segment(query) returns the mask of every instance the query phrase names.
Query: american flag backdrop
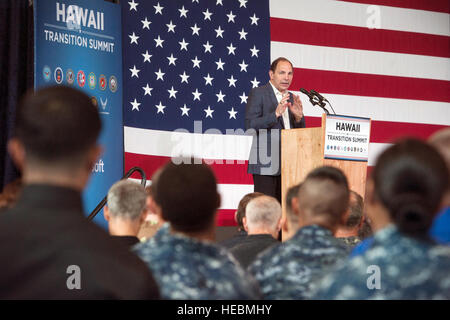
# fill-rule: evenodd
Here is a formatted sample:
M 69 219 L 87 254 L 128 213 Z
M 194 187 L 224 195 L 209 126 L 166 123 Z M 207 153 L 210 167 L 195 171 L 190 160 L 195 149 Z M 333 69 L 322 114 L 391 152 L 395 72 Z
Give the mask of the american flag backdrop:
M 123 88 L 125 170 L 138 165 L 150 176 L 173 156 L 192 154 L 210 161 L 217 177 L 222 200 L 218 225 L 234 225 L 233 215 L 239 201 L 244 194 L 254 191 L 252 177 L 246 173 L 251 138 L 244 135 L 245 107 L 247 96 L 252 87 L 267 84 L 270 61 L 282 55 L 294 64 L 294 79 L 290 90 L 299 95 L 299 88 L 313 89 L 325 95 L 338 114 L 372 118 L 372 125 L 369 158 L 369 171 L 378 154 L 397 138 L 408 135 L 425 139 L 434 132 L 450 124 L 450 5 L 448 0 L 354 0 L 346 1 L 314 0 L 132 0 L 122 2 L 124 81 Z M 312 105 L 301 95 L 307 127 L 320 126 L 322 110 Z

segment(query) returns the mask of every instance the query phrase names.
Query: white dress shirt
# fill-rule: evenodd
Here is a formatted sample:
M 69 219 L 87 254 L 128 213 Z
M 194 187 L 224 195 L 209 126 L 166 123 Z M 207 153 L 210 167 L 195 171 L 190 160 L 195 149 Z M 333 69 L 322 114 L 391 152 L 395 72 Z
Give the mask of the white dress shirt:
M 290 125 L 289 118 L 288 108 L 286 108 L 282 115 L 282 117 L 284 124 L 284 128 L 286 129 L 290 129 Z M 271 85 L 273 89 L 278 103 L 280 103 L 281 100 L 283 96 L 281 92 L 270 82 Z

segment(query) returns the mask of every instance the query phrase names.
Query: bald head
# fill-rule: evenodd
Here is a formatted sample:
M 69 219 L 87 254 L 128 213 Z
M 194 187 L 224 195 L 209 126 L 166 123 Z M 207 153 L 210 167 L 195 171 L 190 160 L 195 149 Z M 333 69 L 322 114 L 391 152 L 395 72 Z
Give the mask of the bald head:
M 298 202 L 299 211 L 302 216 L 302 220 L 306 223 L 319 220 L 325 222 L 329 225 L 335 227 L 340 223 L 348 207 L 349 201 L 349 192 L 348 183 L 346 178 L 342 171 L 333 167 L 325 166 L 313 170 L 302 184 L 299 191 Z
M 249 202 L 246 208 L 245 217 L 246 225 L 248 229 L 248 234 L 266 233 L 270 233 L 270 234 L 278 232 L 280 227 L 279 223 L 281 218 L 281 207 L 279 203 L 275 198 L 268 196 L 263 195 L 253 199 Z

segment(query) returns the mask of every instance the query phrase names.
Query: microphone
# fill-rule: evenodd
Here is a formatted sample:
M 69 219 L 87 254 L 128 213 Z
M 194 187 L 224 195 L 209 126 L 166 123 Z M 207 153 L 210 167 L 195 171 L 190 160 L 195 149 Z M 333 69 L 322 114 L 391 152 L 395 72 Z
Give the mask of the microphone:
M 325 111 L 327 115 L 329 115 L 329 111 L 325 108 L 325 103 L 322 101 L 325 99 L 321 99 L 318 94 L 316 94 L 312 93 L 316 91 L 312 90 L 309 92 L 305 89 L 304 88 L 300 88 L 300 92 L 301 92 L 308 96 L 310 101 L 312 105 L 316 105 L 320 107 Z
M 310 90 L 311 93 L 317 96 L 320 100 L 323 100 L 327 102 L 329 101 L 321 95 L 321 94 L 316 91 L 312 89 L 313 90 Z
M 303 88 L 300 88 L 300 92 L 301 92 L 306 95 L 311 99 L 309 100 L 314 100 L 314 95 L 310 93 L 310 92 Z
M 312 90 L 309 91 L 321 100 L 320 101 L 322 104 L 323 102 L 321 101 L 326 101 L 330 106 L 334 113 L 335 114 L 337 113 L 334 110 L 334 109 L 329 101 L 319 93 L 316 91 L 312 89 Z M 325 105 L 324 103 L 323 106 Z

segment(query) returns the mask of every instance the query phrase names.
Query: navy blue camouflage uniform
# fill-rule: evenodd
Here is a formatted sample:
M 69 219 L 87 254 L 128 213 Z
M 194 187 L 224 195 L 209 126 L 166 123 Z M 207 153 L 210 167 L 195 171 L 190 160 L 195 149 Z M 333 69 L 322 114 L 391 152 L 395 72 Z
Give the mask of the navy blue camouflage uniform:
M 334 268 L 337 263 L 343 260 L 348 256 L 349 250 L 346 245 L 334 237 L 331 231 L 316 225 L 311 225 L 302 228 L 290 239 L 280 245 L 269 249 L 263 252 L 249 268 L 249 272 L 254 275 L 260 286 L 264 299 L 305 299 L 309 298 L 316 282 L 325 274 Z
M 350 259 L 334 273 L 326 277 L 320 285 L 316 298 L 323 299 L 450 299 L 450 247 L 438 246 L 430 242 L 421 241 L 402 235 L 394 225 L 390 225 L 375 234 L 370 248 L 363 254 Z M 376 285 L 378 280 L 379 286 Z
M 257 283 L 249 276 L 245 272 L 225 249 L 212 243 L 201 241 L 178 234 L 173 234 L 169 231 L 169 227 L 166 223 L 150 240 L 144 243 L 137 244 L 133 249 L 147 264 L 151 270 L 160 288 L 162 298 L 167 299 L 207 300 L 228 299 L 259 299 L 260 295 Z

